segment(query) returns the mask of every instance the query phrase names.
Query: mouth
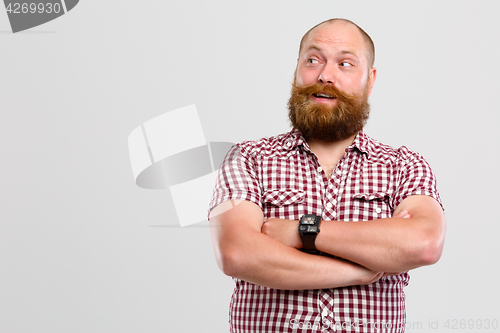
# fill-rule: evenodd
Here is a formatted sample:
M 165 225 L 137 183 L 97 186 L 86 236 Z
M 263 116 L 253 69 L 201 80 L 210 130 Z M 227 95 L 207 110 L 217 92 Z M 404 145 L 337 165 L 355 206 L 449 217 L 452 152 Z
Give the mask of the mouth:
M 328 94 L 323 93 L 319 93 L 317 94 L 313 94 L 314 97 L 318 98 L 335 99 L 337 98 L 333 96 Z

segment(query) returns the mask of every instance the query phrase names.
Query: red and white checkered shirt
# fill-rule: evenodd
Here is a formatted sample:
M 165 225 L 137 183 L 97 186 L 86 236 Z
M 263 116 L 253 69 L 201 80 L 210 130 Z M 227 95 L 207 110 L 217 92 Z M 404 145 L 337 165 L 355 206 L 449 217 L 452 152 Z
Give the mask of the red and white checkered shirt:
M 219 173 L 210 208 L 228 200 L 246 200 L 256 203 L 263 211 L 265 218 L 277 218 L 297 220 L 304 214 L 315 214 L 321 216 L 322 220 L 361 221 L 391 217 L 394 210 L 407 197 L 413 195 L 430 195 L 441 203 L 433 172 L 422 156 L 404 147 L 394 149 L 371 138 L 360 130 L 352 145 L 348 147 L 328 180 L 318 161 L 299 131 L 294 129 L 288 133 L 255 141 L 247 141 L 233 147 L 228 153 Z M 263 332 L 404 332 L 406 322 L 404 286 L 408 284 L 410 274 L 406 272 L 399 275 L 384 277 L 372 284 L 320 290 L 279 290 L 257 285 L 235 278 L 236 285 L 230 304 L 230 331 L 234 333 Z

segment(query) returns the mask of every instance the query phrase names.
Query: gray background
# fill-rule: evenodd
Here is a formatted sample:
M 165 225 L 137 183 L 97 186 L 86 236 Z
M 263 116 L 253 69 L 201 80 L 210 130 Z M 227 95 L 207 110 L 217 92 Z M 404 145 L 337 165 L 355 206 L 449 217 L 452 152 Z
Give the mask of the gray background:
M 145 190 L 134 185 L 127 148 L 127 135 L 142 123 L 162 113 L 195 103 L 208 141 L 238 141 L 263 137 L 287 131 L 286 104 L 297 54 L 298 43 L 303 33 L 315 24 L 332 17 L 348 17 L 366 30 L 376 42 L 378 77 L 371 99 L 372 111 L 366 133 L 392 146 L 406 145 L 424 155 L 436 173 L 448 220 L 447 241 L 440 263 L 413 271 L 407 294 L 408 322 L 423 325 L 407 332 L 428 331 L 429 322 L 439 322 L 434 332 L 449 332 L 444 326 L 446 320 L 499 319 L 497 301 L 499 294 L 497 191 L 498 187 L 498 79 L 500 75 L 498 1 L 305 1 L 301 2 L 269 1 L 107 1 L 81 1 L 71 12 L 51 22 L 22 33 L 11 34 L 6 12 L 0 9 L 0 149 L 2 157 L 0 183 L 0 332 L 227 332 L 227 312 L 233 282 L 216 268 L 208 227 L 180 228 L 167 190 Z

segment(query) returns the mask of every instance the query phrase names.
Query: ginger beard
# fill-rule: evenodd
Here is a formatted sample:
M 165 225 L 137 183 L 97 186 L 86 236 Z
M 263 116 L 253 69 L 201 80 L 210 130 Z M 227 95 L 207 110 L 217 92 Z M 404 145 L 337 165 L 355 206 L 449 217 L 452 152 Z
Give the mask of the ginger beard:
M 289 114 L 289 118 L 292 125 L 301 132 L 306 139 L 315 139 L 327 142 L 334 142 L 343 140 L 348 138 L 360 131 L 364 126 L 369 116 L 370 107 L 368 102 L 369 88 L 368 83 L 362 94 L 357 96 L 350 96 L 341 92 L 333 86 L 329 85 L 324 85 L 317 83 L 309 86 L 299 87 L 294 83 L 292 86 L 291 96 L 288 102 Z M 337 99 L 336 106 L 330 106 L 315 102 L 310 97 L 319 94 L 325 94 Z

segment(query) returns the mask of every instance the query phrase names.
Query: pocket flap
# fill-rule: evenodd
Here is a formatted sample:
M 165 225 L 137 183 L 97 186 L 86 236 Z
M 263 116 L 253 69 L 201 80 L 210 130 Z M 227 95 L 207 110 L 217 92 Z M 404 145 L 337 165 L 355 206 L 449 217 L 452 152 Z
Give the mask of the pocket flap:
M 279 190 L 269 190 L 264 193 L 263 202 L 271 204 L 277 206 L 281 206 L 299 203 L 304 202 L 305 192 L 299 190 L 287 189 L 281 189 Z
M 386 192 L 377 192 L 375 193 L 358 193 L 353 195 L 353 198 L 356 199 L 361 199 L 369 201 L 378 199 L 382 199 L 383 200 L 390 197 L 390 194 Z

